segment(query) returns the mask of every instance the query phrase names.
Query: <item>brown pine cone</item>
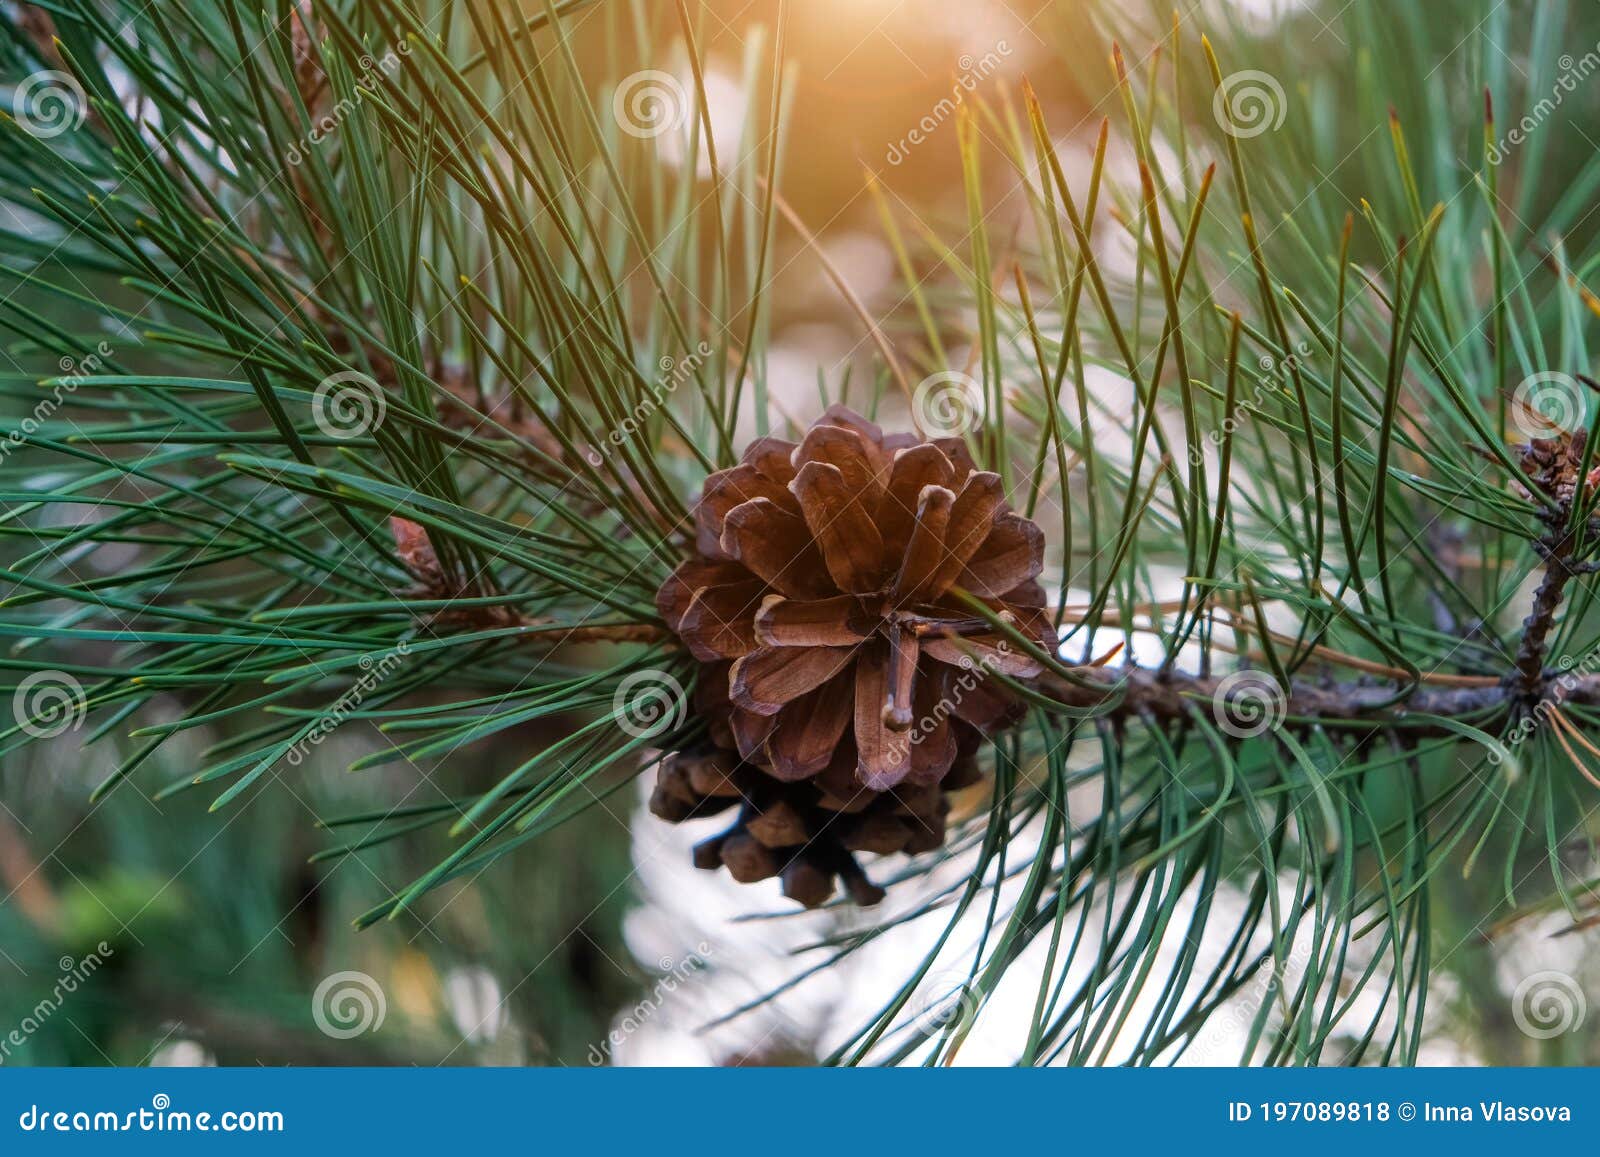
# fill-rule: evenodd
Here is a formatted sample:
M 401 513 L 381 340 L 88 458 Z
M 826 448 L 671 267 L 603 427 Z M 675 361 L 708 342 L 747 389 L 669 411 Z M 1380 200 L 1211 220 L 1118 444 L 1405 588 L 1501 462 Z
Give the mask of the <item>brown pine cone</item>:
M 1558 431 L 1549 438 L 1535 438 L 1521 448 L 1521 465 L 1529 480 L 1561 507 L 1568 508 L 1579 498 L 1578 474 L 1581 470 L 1587 443 L 1587 431 L 1581 429 L 1575 432 Z M 1600 466 L 1595 466 L 1584 479 L 1583 493 L 1590 494 L 1596 485 L 1600 485 Z M 1517 489 L 1532 498 L 1519 483 Z
M 1044 536 L 1035 524 L 1008 509 L 998 475 L 977 470 L 962 441 L 883 435 L 879 427 L 836 405 L 798 443 L 760 438 L 738 465 L 708 478 L 696 509 L 696 558 L 681 565 L 657 595 L 661 615 L 701 663 L 697 709 L 710 724 L 713 741 L 781 785 L 826 779 L 824 791 L 839 802 L 895 791 L 898 796 L 940 786 L 960 755 L 1018 717 L 1021 708 L 992 673 L 1025 680 L 1040 673 L 1038 664 L 955 597 L 963 589 L 1047 651 L 1056 643 L 1040 585 Z

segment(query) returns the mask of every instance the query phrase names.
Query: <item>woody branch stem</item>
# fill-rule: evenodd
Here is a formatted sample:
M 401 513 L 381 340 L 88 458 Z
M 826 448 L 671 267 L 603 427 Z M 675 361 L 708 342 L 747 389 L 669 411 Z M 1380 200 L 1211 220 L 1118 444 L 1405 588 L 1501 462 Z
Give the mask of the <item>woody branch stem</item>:
M 1395 697 L 1391 687 L 1343 685 L 1321 686 L 1296 682 L 1284 691 L 1284 717 L 1290 721 L 1304 720 L 1337 726 L 1346 730 L 1403 730 L 1412 735 L 1450 734 L 1449 729 L 1436 721 L 1510 710 L 1525 694 L 1519 685 L 1493 684 L 1480 687 L 1424 688 L 1411 695 L 1403 704 L 1385 706 Z M 1092 686 L 1082 686 L 1054 673 L 1042 677 L 1040 691 L 1068 706 L 1089 709 L 1104 703 L 1125 680 L 1122 697 L 1106 715 L 1112 718 L 1140 718 L 1173 720 L 1191 716 L 1197 706 L 1215 703 L 1225 706 L 1236 693 L 1221 687 L 1222 679 L 1173 673 L 1162 674 L 1143 668 L 1109 669 L 1083 666 L 1071 672 Z M 1573 677 L 1560 696 L 1563 702 L 1600 705 L 1600 676 Z

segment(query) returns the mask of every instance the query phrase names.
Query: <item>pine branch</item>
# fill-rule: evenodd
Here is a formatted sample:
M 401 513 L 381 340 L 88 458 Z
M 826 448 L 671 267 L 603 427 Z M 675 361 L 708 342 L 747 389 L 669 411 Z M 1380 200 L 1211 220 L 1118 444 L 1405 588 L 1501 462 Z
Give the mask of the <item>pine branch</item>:
M 954 133 L 968 215 L 959 237 L 941 241 L 915 199 L 916 255 L 889 224 L 915 319 L 881 318 L 823 262 L 879 352 L 871 385 L 819 379 L 820 402 L 851 400 L 886 428 L 909 428 L 899 398 L 919 375 L 963 385 L 961 438 L 1049 530 L 1047 589 L 1063 639 L 1085 650 L 1025 688 L 1036 711 L 980 746 L 991 794 L 951 834 L 956 883 L 939 883 L 940 858 L 920 854 L 894 870 L 930 887 L 904 914 L 826 946 L 838 960 L 900 923 L 949 921 L 939 945 L 978 944 L 961 968 L 974 1017 L 1031 945 L 1051 945 L 1022 1056 L 1029 1062 L 1164 1059 L 1194 1046 L 1206 1021 L 1265 968 L 1284 986 L 1249 1034 L 1267 1061 L 1415 1059 L 1429 965 L 1429 884 L 1449 861 L 1492 859 L 1508 903 L 1529 862 L 1558 867 L 1600 702 L 1600 676 L 1551 664 L 1594 646 L 1596 546 L 1588 447 L 1506 402 L 1517 377 L 1583 367 L 1596 231 L 1583 216 L 1600 164 L 1544 155 L 1553 120 L 1516 159 L 1516 182 L 1441 148 L 1407 149 L 1405 128 L 1448 142 L 1483 131 L 1481 94 L 1415 62 L 1451 58 L 1467 29 L 1487 39 L 1483 68 L 1525 61 L 1528 78 L 1497 98 L 1514 115 L 1550 88 L 1552 62 L 1481 2 L 1439 21 L 1395 23 L 1385 5 L 1356 0 L 1335 17 L 1364 71 L 1323 61 L 1258 125 L 1235 125 L 1228 84 L 1283 70 L 1297 27 L 1161 31 L 1160 52 L 1083 53 L 1087 30 L 1056 23 L 1072 58 L 1115 59 L 1115 76 L 1069 69 L 1097 106 L 1113 85 L 1123 112 L 1091 141 L 1051 134 L 1036 94 L 973 92 Z M 426 0 L 278 4 L 276 17 L 234 0 L 156 18 L 132 0 L 57 0 L 61 47 L 7 18 L 7 69 L 70 71 L 88 94 L 82 131 L 37 136 L 0 124 L 0 228 L 10 252 L 0 324 L 22 339 L 4 397 L 32 409 L 41 371 L 57 405 L 1 464 L 6 673 L 69 675 L 96 743 L 133 733 L 102 791 L 136 773 L 174 735 L 222 732 L 168 792 L 216 783 L 226 804 L 267 779 L 331 711 L 383 737 L 355 766 L 440 760 L 498 733 L 557 716 L 578 726 L 455 800 L 371 813 L 332 859 L 439 826 L 449 854 L 367 916 L 394 916 L 616 792 L 672 738 L 620 729 L 619 691 L 641 676 L 688 683 L 693 663 L 657 620 L 655 594 L 687 548 L 676 529 L 707 472 L 733 462 L 746 418 L 764 435 L 780 407 L 765 394 L 771 225 L 790 210 L 776 188 L 781 61 L 770 79 L 773 136 L 712 160 L 701 61 L 675 164 L 607 117 L 608 91 L 581 70 L 556 3 L 531 19 L 507 0 L 460 6 Z M 843 1057 L 954 1055 L 971 1021 L 925 1029 L 898 1019 L 938 952 Z M 320 390 L 351 370 L 371 378 L 387 417 L 352 433 L 318 422 Z M 1252 722 L 1259 707 L 1284 719 L 1274 743 L 1217 742 L 1219 715 Z M 1522 779 L 1482 774 L 1531 715 L 1560 725 L 1521 735 Z M 357 672 L 404 647 L 406 664 L 347 704 Z M 1140 660 L 1115 670 L 1088 662 L 1109 635 Z M 1111 137 L 1140 163 L 1137 181 L 1104 168 Z M 1533 574 L 1538 590 L 1519 627 L 1504 610 Z M 1149 40 L 1129 5 L 1099 19 Z M 1560 236 L 1561 254 L 1532 251 L 1524 236 Z M 969 377 L 945 362 L 966 341 Z M 641 42 L 641 68 L 670 51 Z M 1174 941 L 1184 963 L 1161 980 Z
M 1071 679 L 1055 674 L 1044 677 L 1042 690 L 1060 703 L 1077 709 L 1095 709 L 1115 693 L 1115 704 L 1097 716 L 1118 720 L 1181 721 L 1195 717 L 1197 708 L 1209 705 L 1221 717 L 1249 719 L 1278 714 L 1286 725 L 1331 724 L 1350 734 L 1396 731 L 1415 737 L 1460 734 L 1438 721 L 1478 718 L 1491 727 L 1513 710 L 1537 710 L 1538 703 L 1600 706 L 1600 675 L 1577 676 L 1539 691 L 1531 707 L 1520 683 L 1495 682 L 1483 687 L 1433 688 L 1414 691 L 1399 704 L 1393 688 L 1358 686 L 1322 686 L 1297 680 L 1272 703 L 1264 703 L 1264 684 L 1259 681 L 1241 686 L 1231 677 L 1206 677 L 1148 668 L 1109 669 L 1083 665 L 1067 669 Z
M 1591 564 L 1574 565 L 1575 535 L 1564 529 L 1555 529 L 1535 542 L 1535 548 L 1544 560 L 1543 575 L 1534 595 L 1530 612 L 1524 621 L 1522 636 L 1517 650 L 1512 690 L 1524 700 L 1538 700 L 1545 684 L 1545 658 L 1551 633 L 1557 625 L 1557 615 L 1569 583 L 1578 575 L 1594 572 Z

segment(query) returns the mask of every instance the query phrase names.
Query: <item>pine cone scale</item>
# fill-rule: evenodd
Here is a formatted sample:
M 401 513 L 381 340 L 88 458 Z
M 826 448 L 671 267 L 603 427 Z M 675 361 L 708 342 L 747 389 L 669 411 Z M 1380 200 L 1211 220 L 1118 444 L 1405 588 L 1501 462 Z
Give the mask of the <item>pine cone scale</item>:
M 749 761 L 758 762 L 764 759 L 768 742 L 776 731 L 778 720 L 777 715 L 762 715 L 746 710 L 736 709 L 732 712 L 730 723 L 736 749 L 742 758 Z
M 853 683 L 846 677 L 840 676 L 830 680 L 798 700 L 781 716 L 767 745 L 774 775 L 787 783 L 811 778 L 827 768 L 853 719 L 854 699 Z
M 811 461 L 802 467 L 791 486 L 799 501 L 806 524 L 818 546 L 833 582 L 840 591 L 864 596 L 882 589 L 885 558 L 883 542 L 859 490 L 852 487 L 841 470 L 830 464 Z
M 932 595 L 933 584 L 946 558 L 945 536 L 956 497 L 954 492 L 946 487 L 927 486 L 919 497 L 913 528 L 891 599 L 897 607 L 909 607 L 924 601 Z
M 997 474 L 980 472 L 970 475 L 955 501 L 944 539 L 947 555 L 945 563 L 935 578 L 931 592 L 933 597 L 942 596 L 987 542 L 1005 505 L 1003 482 Z
M 1009 592 L 1036 579 L 1043 570 L 1043 534 L 1037 525 L 1017 515 L 996 518 L 994 531 L 962 571 L 958 583 L 979 598 L 1004 599 Z
M 786 486 L 796 473 L 791 460 L 799 445 L 791 441 L 764 436 L 751 444 L 742 457 L 741 464 L 750 467 L 763 477 L 782 486 Z
M 895 458 L 884 495 L 879 505 L 876 519 L 885 545 L 885 553 L 892 558 L 902 558 L 912 535 L 921 494 L 929 486 L 952 488 L 955 477 L 955 468 L 950 459 L 934 445 L 925 443 L 903 451 Z
M 870 791 L 886 791 L 900 783 L 909 773 L 911 744 L 904 741 L 903 732 L 891 728 L 886 718 L 889 690 L 887 646 L 875 645 L 865 649 L 856 666 L 855 736 L 859 762 L 857 775 L 863 785 Z
M 884 724 L 893 731 L 902 732 L 911 730 L 913 722 L 913 695 L 916 684 L 921 647 L 920 641 L 916 634 L 903 629 L 897 624 L 889 631 L 889 653 L 886 677 L 886 699 L 883 709 Z
M 760 715 L 775 715 L 787 705 L 831 679 L 852 662 L 855 653 L 849 649 L 822 647 L 763 647 L 737 660 L 730 675 L 730 697 L 735 705 Z
M 771 499 L 757 498 L 733 507 L 726 516 L 720 541 L 724 554 L 737 561 L 779 593 L 794 598 L 824 598 L 838 592 L 825 569 L 820 551 L 810 537 L 804 520 L 798 512 L 784 509 Z
M 707 585 L 693 594 L 679 621 L 678 633 L 696 658 L 703 662 L 740 658 L 759 645 L 754 617 L 751 608 L 760 606 L 767 589 L 759 580 L 749 579 L 723 586 Z
M 754 632 L 761 645 L 769 647 L 855 646 L 872 635 L 872 627 L 856 597 L 846 595 L 809 602 L 769 596 L 754 618 Z
M 792 457 L 798 477 L 805 474 L 808 467 L 819 466 L 838 471 L 847 494 L 868 508 L 874 508 L 881 499 L 889 464 L 878 445 L 858 431 L 828 424 L 818 424 L 809 430 Z

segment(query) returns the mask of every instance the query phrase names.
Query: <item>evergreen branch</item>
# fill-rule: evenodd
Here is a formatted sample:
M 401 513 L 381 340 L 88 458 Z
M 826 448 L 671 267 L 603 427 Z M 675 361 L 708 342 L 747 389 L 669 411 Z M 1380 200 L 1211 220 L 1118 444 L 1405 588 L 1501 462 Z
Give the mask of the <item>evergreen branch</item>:
M 1036 22 L 1078 59 L 1112 59 L 1114 76 L 1068 71 L 1124 117 L 1082 141 L 1047 131 L 1054 96 L 973 93 L 957 127 L 963 236 L 945 242 L 918 213 L 927 277 L 874 181 L 914 318 L 879 317 L 824 255 L 822 265 L 878 351 L 865 404 L 889 428 L 918 371 L 949 374 L 946 352 L 969 342 L 980 405 L 966 440 L 1030 516 L 1055 504 L 1042 583 L 1061 642 L 1034 655 L 1046 674 L 1016 687 L 1027 717 L 981 747 L 992 793 L 962 814 L 945 853 L 894 863 L 899 882 L 929 885 L 903 912 L 829 939 L 828 968 L 901 925 L 943 921 L 937 947 L 840 1058 L 952 1058 L 972 1025 L 907 1026 L 914 989 L 969 938 L 977 947 L 957 965 L 974 1018 L 1038 940 L 1050 947 L 1021 1056 L 1030 1063 L 1169 1059 L 1195 1047 L 1205 1023 L 1265 971 L 1279 984 L 1249 1025 L 1247 1059 L 1415 1060 L 1435 939 L 1444 865 L 1496 861 L 1478 922 L 1546 865 L 1562 905 L 1584 910 L 1562 865 L 1588 801 L 1600 684 L 1587 661 L 1597 638 L 1594 443 L 1506 404 L 1515 377 L 1587 368 L 1600 163 L 1549 155 L 1546 125 L 1508 180 L 1446 147 L 1482 130 L 1480 78 L 1510 119 L 1550 80 L 1550 54 L 1475 1 L 1436 21 L 1395 21 L 1387 5 L 1355 0 L 1334 21 L 1364 52 L 1361 75 L 1323 61 L 1294 86 L 1283 133 L 1230 132 L 1226 83 L 1293 60 L 1294 16 L 1268 35 L 1219 18 L 1207 42 L 1123 3 L 1095 17 L 1124 44 L 1160 39 L 1160 52 L 1084 54 L 1086 4 Z M 641 64 L 686 56 L 695 84 L 676 158 L 614 122 L 563 21 L 599 0 L 454 4 L 444 0 L 152 6 L 130 0 L 58 0 L 0 17 L 0 70 L 70 72 L 88 94 L 82 130 L 40 137 L 0 122 L 0 327 L 17 338 L 5 405 L 48 403 L 0 459 L 3 692 L 43 670 L 81 680 L 86 747 L 111 752 L 100 794 L 145 768 L 174 735 L 205 737 L 160 794 L 215 784 L 221 805 L 266 782 L 329 715 L 377 730 L 354 769 L 443 759 L 497 735 L 516 735 L 515 764 L 431 804 L 385 800 L 328 857 L 371 853 L 404 836 L 455 841 L 366 920 L 413 911 L 433 888 L 485 868 L 622 789 L 669 742 L 698 743 L 707 721 L 647 739 L 621 734 L 617 693 L 641 673 L 690 684 L 693 664 L 658 618 L 654 594 L 688 547 L 684 514 L 706 471 L 737 458 L 736 431 L 772 423 L 765 356 L 779 216 L 822 252 L 776 185 L 785 87 L 769 77 L 771 137 L 730 153 L 713 135 L 700 42 L 685 0 L 660 47 L 640 6 Z M 318 422 L 319 390 L 351 372 L 369 379 L 388 416 L 351 436 Z M 1020 211 L 1003 261 L 995 257 L 989 133 L 1014 173 Z M 1488 47 L 1464 96 L 1443 61 L 1468 30 Z M 1270 742 L 1244 743 L 1223 721 L 1282 716 Z M 1483 774 L 1515 738 L 1522 777 Z M 376 687 L 359 674 L 394 653 L 407 661 Z M 0 736 L 0 756 L 27 742 L 21 718 Z M 1139 164 L 1106 165 L 1112 133 Z M 823 405 L 851 389 L 821 376 Z M 1529 65 L 1514 88 L 1502 61 Z
M 1562 704 L 1600 705 L 1600 675 L 1583 675 L 1555 681 L 1542 676 L 1531 705 L 1522 684 L 1492 681 L 1481 687 L 1434 688 L 1416 691 L 1397 707 L 1392 687 L 1324 686 L 1297 680 L 1288 687 L 1271 709 L 1287 724 L 1334 725 L 1353 734 L 1393 731 L 1416 737 L 1457 733 L 1439 721 L 1472 718 L 1492 726 L 1512 712 L 1526 710 L 1537 715 Z M 1043 692 L 1067 707 L 1093 709 L 1115 696 L 1114 705 L 1096 716 L 1118 721 L 1137 719 L 1170 723 L 1192 718 L 1197 704 L 1210 704 L 1220 717 L 1247 718 L 1263 709 L 1261 684 L 1237 686 L 1227 677 L 1189 675 L 1146 668 L 1066 667 L 1066 676 L 1053 674 L 1042 678 Z

